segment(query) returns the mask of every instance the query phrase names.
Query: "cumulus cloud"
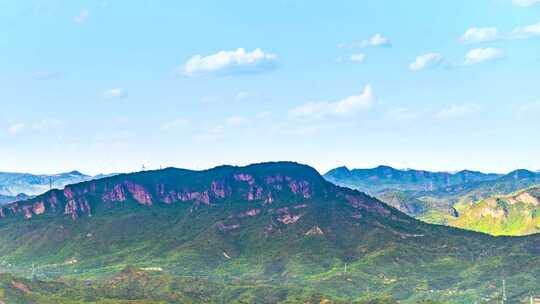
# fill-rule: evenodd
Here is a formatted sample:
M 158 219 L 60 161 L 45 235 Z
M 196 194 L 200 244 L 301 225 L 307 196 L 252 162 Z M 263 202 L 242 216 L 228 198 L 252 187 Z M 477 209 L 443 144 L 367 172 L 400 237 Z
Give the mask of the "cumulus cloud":
M 477 104 L 471 103 L 464 103 L 462 104 L 452 104 L 449 106 L 439 111 L 435 114 L 436 118 L 440 119 L 444 119 L 456 117 L 459 117 L 470 114 L 480 111 L 481 107 Z
M 187 75 L 204 74 L 217 72 L 230 73 L 256 73 L 268 70 L 274 67 L 277 59 L 277 55 L 271 53 L 267 53 L 258 48 L 251 52 L 247 51 L 243 48 L 238 48 L 237 50 L 229 51 L 221 51 L 212 55 L 204 56 L 198 55 L 194 56 L 187 61 L 183 68 L 183 72 Z
M 436 53 L 427 53 L 416 57 L 416 60 L 409 65 L 409 69 L 413 71 L 418 71 L 438 64 L 442 60 L 442 56 L 440 54 Z
M 372 47 L 391 46 L 391 42 L 389 38 L 386 37 L 379 33 L 377 33 L 368 39 L 360 41 L 361 42 L 346 43 L 342 43 L 337 46 L 340 48 L 365 48 Z
M 502 58 L 504 56 L 504 52 L 502 50 L 495 48 L 477 48 L 469 51 L 465 56 L 465 62 L 467 65 L 471 65 L 489 61 Z
M 461 38 L 462 41 L 471 43 L 474 42 L 484 42 L 493 41 L 497 40 L 501 38 L 499 31 L 496 27 L 474 27 L 467 29 Z
M 487 42 L 501 40 L 508 40 L 525 39 L 540 36 L 540 21 L 539 23 L 524 26 L 516 27 L 511 31 L 507 32 L 501 32 L 495 27 L 473 27 L 468 29 L 461 37 L 461 41 L 468 43 L 472 43 Z
M 123 98 L 127 96 L 127 94 L 123 88 L 112 88 L 114 89 L 105 90 L 107 91 L 103 92 L 103 97 L 108 99 Z
M 520 39 L 530 38 L 533 37 L 540 36 L 540 22 L 538 22 L 538 23 L 516 28 L 513 30 L 511 35 L 513 38 Z
M 360 111 L 366 110 L 370 108 L 374 102 L 375 98 L 371 85 L 366 85 L 363 91 L 360 95 L 354 95 L 335 102 L 311 102 L 291 110 L 289 114 L 293 117 L 304 118 L 312 118 L 317 119 L 330 116 L 344 116 L 351 115 Z
M 512 0 L 513 4 L 520 7 L 530 7 L 539 3 L 540 3 L 540 0 Z
M 90 12 L 88 10 L 84 9 L 82 10 L 81 10 L 79 14 L 73 17 L 74 21 L 77 23 L 82 23 L 86 21 L 90 15 Z

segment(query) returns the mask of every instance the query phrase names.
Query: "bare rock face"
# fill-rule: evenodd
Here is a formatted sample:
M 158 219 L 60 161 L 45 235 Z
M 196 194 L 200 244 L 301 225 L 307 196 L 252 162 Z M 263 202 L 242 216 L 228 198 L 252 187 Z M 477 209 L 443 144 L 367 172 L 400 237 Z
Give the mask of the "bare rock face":
M 43 214 L 45 211 L 45 207 L 43 202 L 41 201 L 34 203 L 33 208 L 33 210 L 34 214 L 39 215 Z
M 283 215 L 279 217 L 278 216 L 278 221 L 286 225 L 294 224 L 300 220 L 303 216 L 303 214 L 295 214 L 287 213 Z
M 304 234 L 307 236 L 322 235 L 324 235 L 324 233 L 319 226 L 314 226 Z
M 150 195 L 144 187 L 140 185 L 134 183 L 130 181 L 128 181 L 124 183 L 126 187 L 129 192 L 137 202 L 144 205 L 151 206 L 152 204 L 152 199 Z
M 102 201 L 107 202 L 123 202 L 127 199 L 122 186 L 120 185 L 115 185 L 111 190 L 102 196 Z
M 523 203 L 534 206 L 536 206 L 540 205 L 540 199 L 527 192 L 523 192 L 515 196 L 511 197 L 508 198 L 508 201 L 510 204 Z

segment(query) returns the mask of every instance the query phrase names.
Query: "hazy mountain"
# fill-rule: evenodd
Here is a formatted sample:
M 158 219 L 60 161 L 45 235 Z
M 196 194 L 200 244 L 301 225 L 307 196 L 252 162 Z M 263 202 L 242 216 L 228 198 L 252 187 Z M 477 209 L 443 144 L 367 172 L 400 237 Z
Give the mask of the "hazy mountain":
M 323 176 L 328 180 L 334 183 L 362 191 L 371 194 L 376 194 L 383 191 L 393 190 L 412 191 L 432 191 L 436 189 L 472 182 L 493 180 L 502 176 L 495 174 L 486 174 L 479 172 L 466 170 L 454 173 L 442 172 L 434 172 L 410 169 L 402 170 L 397 169 L 387 166 L 380 166 L 372 169 L 356 169 L 350 170 L 346 167 L 340 167 L 329 171 Z
M 23 194 L 33 196 L 41 194 L 51 189 L 62 189 L 65 185 L 77 183 L 107 176 L 109 175 L 88 176 L 77 171 L 74 171 L 65 173 L 46 175 L 37 175 L 25 173 L 18 173 L 0 172 L 0 196 L 15 198 L 18 195 Z
M 14 202 L 22 200 L 26 200 L 32 197 L 22 193 L 20 194 L 15 196 L 10 196 L 0 195 L 0 206 L 8 204 Z
M 101 296 L 147 303 L 165 302 L 246 303 L 331 303 L 361 301 L 376 297 L 390 297 L 410 304 L 430 299 L 446 303 L 469 303 L 482 299 L 500 299 L 500 276 L 508 279 L 507 292 L 511 300 L 522 300 L 540 284 L 540 236 L 517 238 L 498 238 L 448 227 L 425 224 L 363 193 L 331 184 L 309 166 L 283 162 L 259 164 L 243 167 L 223 166 L 203 171 L 168 169 L 120 175 L 76 184 L 0 208 L 0 270 L 20 276 L 34 276 L 39 280 L 56 280 L 61 277 L 73 279 L 68 289 L 58 284 L 57 293 L 72 301 L 91 298 L 92 288 L 99 288 Z M 52 289 L 9 277 L 6 282 L 20 282 L 45 294 Z M 128 270 L 118 281 L 114 279 L 127 264 L 147 271 Z M 80 279 L 93 280 L 95 285 L 78 283 Z M 113 290 L 102 294 L 104 286 Z M 161 275 L 148 275 L 154 271 Z

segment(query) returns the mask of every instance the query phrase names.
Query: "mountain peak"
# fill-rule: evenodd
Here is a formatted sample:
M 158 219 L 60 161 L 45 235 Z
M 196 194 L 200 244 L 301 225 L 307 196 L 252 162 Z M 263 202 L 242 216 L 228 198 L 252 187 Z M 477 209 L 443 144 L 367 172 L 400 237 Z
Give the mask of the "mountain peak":
M 540 175 L 536 173 L 525 169 L 519 169 L 511 172 L 506 175 L 505 178 L 511 178 L 516 179 L 529 178 L 534 177 Z
M 68 174 L 74 176 L 83 176 L 85 175 L 80 172 L 81 171 L 74 170 L 67 173 Z

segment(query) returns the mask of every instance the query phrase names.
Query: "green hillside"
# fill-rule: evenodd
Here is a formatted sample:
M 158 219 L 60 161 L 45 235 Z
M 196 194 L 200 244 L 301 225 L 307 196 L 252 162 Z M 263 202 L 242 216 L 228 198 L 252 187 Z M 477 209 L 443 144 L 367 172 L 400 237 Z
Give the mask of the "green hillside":
M 409 215 L 426 222 L 460 227 L 497 235 L 522 235 L 536 233 L 535 220 L 531 219 L 529 206 L 520 204 L 513 204 L 510 218 L 495 220 L 490 217 L 485 218 L 472 211 L 485 208 L 485 199 L 507 195 L 535 185 L 540 184 L 540 174 L 526 170 L 516 170 L 506 175 L 488 174 L 471 171 L 461 171 L 453 174 L 414 170 L 399 170 L 389 167 L 382 166 L 372 169 L 359 169 L 349 170 L 343 167 L 332 170 L 325 175 L 326 179 L 335 183 L 368 192 L 387 204 Z
M 201 302 L 215 303 L 347 303 L 383 299 L 411 304 L 429 300 L 444 303 L 464 303 L 497 301 L 501 296 L 501 278 L 507 278 L 509 298 L 516 301 L 524 299 L 540 285 L 540 235 L 521 238 L 501 238 L 420 222 L 360 192 L 336 186 L 326 181 L 313 168 L 293 163 L 267 163 L 243 167 L 224 166 L 204 171 L 169 169 L 116 176 L 69 186 L 62 191 L 55 190 L 30 200 L 9 205 L 0 209 L 0 270 L 18 277 L 35 278 L 34 283 L 54 284 L 44 289 L 36 288 L 35 296 L 45 296 L 56 288 L 64 303 L 90 303 L 98 300 L 87 295 L 98 294 L 108 301 L 133 300 L 149 303 Z M 115 292 L 105 292 L 108 282 L 122 273 L 142 279 L 148 288 L 138 281 L 120 285 Z M 15 290 L 18 296 L 29 296 L 23 292 Z
M 526 235 L 540 232 L 540 187 L 536 186 L 507 195 L 491 197 L 472 204 L 458 204 L 456 207 L 460 216 L 448 223 L 453 226 L 478 231 L 495 235 Z

